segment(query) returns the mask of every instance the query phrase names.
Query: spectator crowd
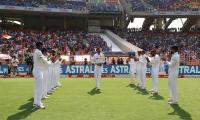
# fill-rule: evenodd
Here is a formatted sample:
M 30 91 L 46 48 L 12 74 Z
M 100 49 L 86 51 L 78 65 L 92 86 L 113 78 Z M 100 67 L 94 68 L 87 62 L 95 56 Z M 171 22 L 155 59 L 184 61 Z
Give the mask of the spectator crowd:
M 190 10 L 194 11 L 198 10 L 200 6 L 200 1 L 196 0 L 127 0 L 127 2 L 129 2 L 131 4 L 133 12 L 134 11 L 143 11 L 150 10 L 167 11 L 192 11 Z
M 83 11 L 90 10 L 90 12 L 120 12 L 120 10 L 119 3 L 103 2 L 96 1 L 94 2 L 87 2 L 84 0 L 57 0 L 51 1 L 33 0 L 1 0 L 0 3 L 0 5 L 16 6 L 25 7 L 34 7 L 39 8 L 37 7 L 48 8 L 65 9 L 71 9 L 77 11 Z
M 41 2 L 40 0 L 0 0 L 0 5 L 5 5 L 14 6 L 29 7 L 39 7 L 39 6 Z
M 68 9 L 77 10 L 81 11 L 86 9 L 86 2 L 84 1 L 54 1 L 52 2 L 48 2 L 47 5 L 48 8 L 57 8 L 60 9 L 58 8 Z
M 160 47 L 161 51 L 162 54 L 166 54 L 168 52 L 171 45 L 178 45 L 180 49 L 179 51 L 182 56 L 183 57 L 188 60 L 193 60 L 200 59 L 200 33 L 196 32 L 198 33 L 192 32 L 194 33 L 187 33 L 169 32 L 154 32 L 156 31 L 148 32 L 143 32 L 133 31 L 129 29 L 130 30 L 120 31 L 116 31 L 116 32 L 118 35 L 134 45 L 146 51 L 149 51 L 153 49 L 153 47 L 158 46 Z
M 141 0 L 130 0 L 130 3 L 132 7 L 132 11 L 146 11 L 147 10 L 147 6 L 146 8 L 145 6 L 142 2 Z M 128 0 L 126 1 L 129 2 Z
M 86 32 L 78 31 L 54 31 L 56 32 L 49 31 L 45 31 L 23 30 L 2 30 L 0 33 L 2 35 L 2 34 L 6 34 L 12 37 L 10 38 L 12 39 L 7 39 L 2 37 L 2 36 L 0 38 L 0 53 L 4 54 L 8 54 L 12 57 L 15 56 L 21 62 L 26 61 L 29 65 L 31 60 L 28 58 L 33 55 L 32 54 L 35 47 L 35 42 L 40 41 L 44 43 L 45 47 L 49 49 L 49 50 L 53 49 L 59 51 L 63 55 L 82 55 L 89 54 L 94 51 L 95 51 L 95 48 L 100 47 L 101 47 L 104 52 L 110 50 L 110 48 L 107 44 L 99 34 L 90 34 Z
M 84 11 L 88 9 L 91 12 L 121 12 L 119 3 L 115 2 L 115 3 L 110 2 L 106 2 L 100 1 L 102 2 L 96 1 L 98 0 L 92 2 L 83 0 L 66 0 L 68 1 L 62 0 L 49 1 L 35 0 L 1 0 L 0 3 L 0 5 L 18 6 L 25 7 L 43 7 L 52 8 L 65 9 L 69 9 L 81 11 Z M 169 11 L 187 11 L 192 10 L 194 11 L 199 10 L 200 4 L 200 2 L 197 0 L 127 0 L 125 1 L 131 4 L 133 12 L 134 11 L 146 11 L 150 10 Z
M 88 10 L 89 8 L 90 12 L 120 12 L 119 5 L 120 4 L 114 3 L 104 3 L 106 2 L 102 3 L 104 2 L 100 3 L 96 2 L 97 3 L 89 3 Z

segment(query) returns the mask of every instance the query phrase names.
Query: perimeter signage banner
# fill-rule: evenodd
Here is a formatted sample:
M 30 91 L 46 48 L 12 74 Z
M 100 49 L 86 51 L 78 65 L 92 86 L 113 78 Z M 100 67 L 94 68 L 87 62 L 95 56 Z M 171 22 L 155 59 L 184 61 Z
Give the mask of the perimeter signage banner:
M 179 74 L 184 75 L 200 75 L 200 66 L 180 66 L 179 69 Z
M 8 74 L 8 66 L 6 65 L 0 65 L 0 75 L 4 74 Z
M 66 75 L 70 74 L 74 75 L 78 74 L 76 75 L 81 74 L 94 74 L 94 65 L 62 65 L 61 69 L 61 73 Z M 101 73 L 106 74 L 129 74 L 129 65 L 104 65 L 103 68 L 103 72 Z
M 62 75 L 80 75 L 94 74 L 94 65 L 62 65 L 60 71 Z M 129 65 L 104 65 L 103 68 L 103 74 L 107 74 L 124 75 L 129 74 Z M 200 66 L 180 66 L 179 70 L 179 74 L 182 75 L 200 75 Z M 21 73 L 27 73 L 29 70 L 27 65 L 25 64 L 19 64 L 18 67 L 18 72 Z M 7 65 L 0 65 L 0 74 L 8 74 L 9 72 L 9 69 Z M 147 73 L 151 73 L 151 66 L 148 65 L 147 68 Z M 164 68 L 161 69 L 163 70 L 159 72 L 168 72 L 168 67 Z M 13 70 L 11 69 L 10 69 L 11 72 Z

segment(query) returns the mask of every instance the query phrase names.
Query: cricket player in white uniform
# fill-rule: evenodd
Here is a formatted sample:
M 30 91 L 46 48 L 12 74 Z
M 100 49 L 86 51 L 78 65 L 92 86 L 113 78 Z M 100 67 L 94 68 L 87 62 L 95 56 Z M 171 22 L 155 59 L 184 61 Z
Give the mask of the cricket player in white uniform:
M 150 63 L 152 66 L 151 70 L 152 82 L 152 89 L 149 91 L 154 95 L 158 94 L 158 77 L 159 73 L 160 61 L 160 57 L 157 53 L 156 55 L 156 52 L 157 51 L 153 50 L 151 52 L 151 57 L 149 57 Z
M 96 80 L 96 90 L 99 91 L 100 89 L 100 84 L 103 67 L 103 63 L 105 62 L 105 57 L 103 53 L 102 53 L 100 48 L 97 48 L 96 51 L 98 53 L 94 54 L 93 59 L 93 63 L 95 64 L 95 68 L 94 73 Z
M 51 52 L 51 55 L 49 59 L 51 60 L 51 65 L 49 67 L 49 76 L 51 77 L 50 80 L 48 92 L 50 94 L 55 91 L 56 83 L 56 68 L 55 70 L 56 64 L 55 65 L 56 57 L 56 53 L 53 49 Z
M 56 63 L 52 62 L 50 68 L 50 73 L 51 71 L 50 77 L 51 75 L 50 88 L 50 92 L 48 93 L 51 93 L 55 91 L 56 79 L 56 75 L 55 64 Z
M 139 87 L 141 83 L 140 78 L 141 69 L 141 65 L 139 61 L 139 58 L 141 54 L 141 51 L 138 51 L 138 57 L 136 63 L 136 78 L 138 81 L 138 85 Z
M 169 74 L 168 78 L 169 92 L 169 99 L 168 103 L 171 104 L 177 104 L 178 101 L 177 100 L 176 82 L 177 82 L 179 71 L 180 59 L 180 55 L 178 53 L 178 47 L 176 46 L 172 46 L 171 49 L 171 54 L 172 54 L 170 62 L 167 62 L 167 63 L 169 66 Z
M 45 69 L 43 71 L 43 77 L 44 75 L 43 79 L 42 83 L 43 81 L 42 86 L 43 84 L 42 88 L 43 88 L 42 94 L 42 98 L 47 99 L 48 98 L 47 91 L 48 88 L 47 88 L 49 80 L 49 75 L 48 71 L 49 63 L 43 67 L 45 67 Z M 47 61 L 48 61 L 47 58 L 47 49 L 45 48 L 42 49 L 42 54 L 44 55 L 44 59 Z
M 139 82 L 138 87 L 143 90 L 146 90 L 146 78 L 147 64 L 147 60 L 145 55 L 145 51 L 142 51 L 140 56 L 139 59 L 140 68 L 139 75 Z
M 49 81 L 47 83 L 47 93 L 50 94 L 52 89 L 52 76 L 53 70 L 51 69 L 53 69 L 52 65 L 53 67 L 53 63 L 49 58 L 48 62 L 49 64 L 48 71 L 48 75 Z
M 63 61 L 62 57 L 61 59 L 61 55 L 58 51 L 57 55 L 57 59 L 55 63 L 56 75 L 56 87 L 60 87 L 61 85 L 60 80 L 59 82 L 60 78 L 60 71 L 61 65 Z
M 50 91 L 55 91 L 57 83 L 57 77 L 56 79 L 57 72 L 57 68 L 56 61 L 54 62 L 52 68 L 53 66 L 52 71 L 53 69 L 52 78 L 53 78 L 52 81 L 53 79 L 52 84 L 52 90 Z
M 33 58 L 34 64 L 33 73 L 35 81 L 34 99 L 34 101 L 33 105 L 40 108 L 44 109 L 45 107 L 41 101 L 42 97 L 42 81 L 44 78 L 43 69 L 44 71 L 45 67 L 43 67 L 47 65 L 47 61 L 41 51 L 41 50 L 43 46 L 44 45 L 40 42 L 37 42 L 36 45 L 36 50 L 34 52 Z
M 136 71 L 136 61 L 135 61 L 133 56 L 130 56 L 129 67 L 130 65 L 130 74 L 131 78 L 130 81 L 130 85 L 134 85 L 134 82 L 136 78 L 135 79 L 136 75 L 135 77 Z

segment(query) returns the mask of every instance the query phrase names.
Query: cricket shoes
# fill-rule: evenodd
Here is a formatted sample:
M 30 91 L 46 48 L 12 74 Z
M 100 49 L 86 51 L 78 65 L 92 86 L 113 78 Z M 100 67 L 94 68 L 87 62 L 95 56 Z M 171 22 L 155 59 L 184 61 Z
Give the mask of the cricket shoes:
M 152 89 L 148 91 L 151 92 L 151 93 L 155 91 Z
M 33 104 L 33 108 L 34 107 L 41 109 L 45 109 L 46 108 L 43 104 L 41 105 Z
M 173 100 L 169 99 L 168 98 L 168 102 L 171 102 Z
M 134 85 L 134 83 L 130 83 L 129 85 Z
M 97 91 L 101 91 L 99 90 L 101 89 L 96 87 L 95 90 Z
M 51 94 L 54 93 L 50 91 L 46 94 Z
M 158 92 L 153 92 L 152 94 L 153 96 L 157 96 L 158 94 Z
M 48 96 L 44 96 L 43 99 L 48 99 L 49 97 Z
M 53 89 L 49 92 L 55 92 L 55 89 Z
M 60 87 L 62 86 L 61 83 L 58 83 L 57 86 Z
M 150 93 L 154 96 L 158 95 L 158 92 L 156 91 L 151 91 Z
M 48 95 L 49 96 L 54 93 L 50 91 L 47 93 Z
M 47 108 L 43 105 L 37 106 L 39 109 L 43 109 Z
M 134 87 L 136 85 L 134 83 L 130 83 L 129 86 Z
M 146 88 L 145 89 L 147 88 L 145 87 L 142 85 L 141 86 L 138 82 L 137 87 L 142 90 L 142 89 Z
M 146 88 L 142 87 L 141 90 L 146 91 Z
M 38 104 L 34 103 L 33 104 L 34 108 L 36 106 L 40 106 Z M 43 105 L 43 103 L 40 104 Z
M 52 91 L 50 92 L 55 92 L 56 90 L 56 88 L 54 88 L 50 90 Z
M 177 105 L 178 103 L 179 102 L 168 101 L 168 104 L 173 105 Z
M 142 85 L 141 87 L 138 83 L 137 87 L 140 89 L 142 89 Z
M 158 94 L 158 91 L 156 91 L 152 89 L 148 91 L 152 94 Z
M 57 85 L 53 88 L 55 90 L 59 87 Z
M 33 104 L 33 107 L 39 106 L 37 104 Z

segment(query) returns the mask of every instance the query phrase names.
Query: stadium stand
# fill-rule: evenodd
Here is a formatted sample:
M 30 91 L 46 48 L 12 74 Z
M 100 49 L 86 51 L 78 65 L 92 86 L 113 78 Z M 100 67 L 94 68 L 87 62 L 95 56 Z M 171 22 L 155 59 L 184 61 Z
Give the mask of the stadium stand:
M 0 3 L 0 5 L 17 6 L 26 7 L 39 7 L 40 3 L 41 3 L 40 0 L 1 0 Z
M 147 10 L 147 9 L 141 1 L 142 0 L 130 0 L 130 2 L 132 6 L 132 10 L 135 11 L 143 11 Z
M 39 0 L 22 0 L 24 1 L 18 0 L 2 0 L 1 2 L 0 0 L 0 5 L 14 6 L 27 7 L 45 7 L 50 8 L 63 9 L 67 9 L 78 10 L 80 11 L 88 9 L 92 12 L 120 12 L 120 8 L 118 3 L 116 2 L 100 2 L 94 1 L 96 2 L 88 2 L 87 4 L 85 0 L 80 0 L 76 1 L 72 0 L 64 1 L 54 1 L 42 2 Z
M 149 10 L 166 11 L 191 11 L 189 10 L 197 11 L 199 9 L 200 3 L 199 1 L 195 0 L 126 0 L 126 2 L 130 4 L 132 6 L 132 10 L 135 11 L 145 11 Z
M 120 11 L 119 6 L 118 4 L 114 3 L 89 3 L 88 7 L 91 13 L 92 12 L 119 12 Z
M 86 8 L 86 2 L 84 1 L 54 1 L 52 2 L 48 2 L 47 5 L 48 8 L 59 8 L 60 9 L 61 8 L 66 9 L 81 10 L 87 9 Z
M 1 53 L 5 54 L 9 54 L 11 56 L 16 56 L 21 60 L 19 61 L 23 61 L 24 57 L 23 59 L 24 54 L 28 51 L 32 53 L 34 48 L 35 44 L 38 40 L 43 42 L 46 47 L 51 49 L 55 49 L 61 51 L 62 55 L 68 55 L 68 51 L 69 52 L 73 55 L 80 55 L 89 54 L 94 51 L 96 47 L 101 47 L 104 52 L 110 50 L 110 49 L 106 43 L 100 36 L 99 34 L 90 34 L 86 32 L 80 31 L 74 32 L 76 31 L 59 31 L 53 32 L 49 31 L 41 32 L 43 31 L 25 30 L 3 30 L 3 32 L 1 32 L 1 35 L 5 34 L 11 36 L 11 39 L 7 40 L 6 38 L 0 37 Z
M 97 1 L 87 2 L 85 0 L 75 1 L 72 0 L 68 1 L 53 1 L 43 2 L 40 0 L 1 0 L 0 3 L 0 5 L 16 6 L 27 7 L 39 7 L 42 5 L 46 6 L 48 8 L 68 9 L 79 10 L 83 10 L 88 9 L 92 12 L 117 12 L 121 11 L 119 3 L 115 1 L 116 2 L 109 2 L 105 1 L 101 2 Z M 194 10 L 198 10 L 200 6 L 200 2 L 196 0 L 126 0 L 127 3 L 130 3 L 131 6 L 133 11 L 146 11 L 151 9 L 161 11 L 183 11 Z M 152 7 L 152 8 L 150 7 L 151 5 Z

